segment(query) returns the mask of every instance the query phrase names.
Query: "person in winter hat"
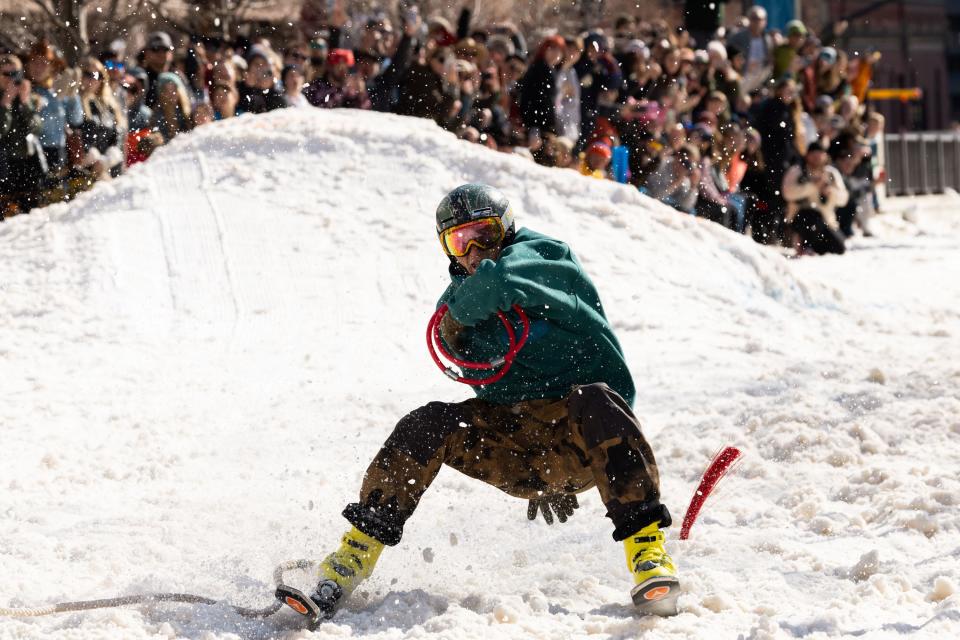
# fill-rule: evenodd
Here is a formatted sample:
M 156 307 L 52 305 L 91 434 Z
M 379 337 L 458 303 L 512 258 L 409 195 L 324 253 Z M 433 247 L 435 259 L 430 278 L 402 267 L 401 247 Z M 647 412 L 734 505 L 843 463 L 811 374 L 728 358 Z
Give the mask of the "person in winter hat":
M 174 52 L 174 44 L 168 33 L 161 31 L 157 31 L 149 35 L 142 53 L 143 62 L 142 66 L 147 73 L 148 81 L 145 87 L 145 102 L 152 110 L 158 106 L 159 99 L 158 90 L 158 78 L 161 73 L 170 71 L 173 62 Z
M 582 175 L 600 179 L 608 179 L 607 170 L 612 158 L 612 149 L 608 143 L 601 141 L 595 141 L 589 145 L 585 151 L 581 154 L 579 170 Z
M 342 511 L 352 527 L 342 538 L 341 547 L 321 561 L 318 587 L 310 596 L 287 589 L 287 604 L 315 622 L 330 617 L 344 598 L 371 574 L 384 547 L 399 544 L 406 524 L 443 464 L 528 502 L 527 518 L 566 521 L 578 506 L 576 495 L 596 487 L 614 526 L 613 539 L 624 542 L 627 563 L 635 581 L 632 597 L 645 612 L 674 614 L 678 583 L 673 562 L 664 547 L 662 528 L 671 525 L 671 515 L 660 499 L 658 466 L 631 407 L 636 391 L 620 345 L 606 316 L 597 290 L 568 245 L 526 228 L 517 228 L 509 201 L 501 192 L 485 184 L 465 184 L 446 194 L 436 210 L 436 230 L 441 248 L 449 259 L 450 282 L 436 305 L 449 308 L 439 327 L 441 341 L 459 358 L 486 363 L 503 354 L 504 328 L 497 314 L 503 312 L 515 328 L 521 324 L 513 305 L 521 305 L 531 322 L 529 337 L 503 379 L 474 387 L 477 397 L 459 402 L 431 402 L 402 417 L 365 472 L 358 499 Z M 464 375 L 478 381 L 489 373 L 469 370 Z

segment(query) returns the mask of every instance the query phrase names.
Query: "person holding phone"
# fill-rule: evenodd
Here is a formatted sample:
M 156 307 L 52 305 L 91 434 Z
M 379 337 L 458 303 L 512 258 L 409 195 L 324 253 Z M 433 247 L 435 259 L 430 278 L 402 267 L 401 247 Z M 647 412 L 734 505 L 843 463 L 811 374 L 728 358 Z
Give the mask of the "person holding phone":
M 818 140 L 810 144 L 802 161 L 789 169 L 783 179 L 782 193 L 788 204 L 785 222 L 797 236 L 797 243 L 801 250 L 808 250 L 820 255 L 827 253 L 841 254 L 845 252 L 844 236 L 840 232 L 836 214 L 837 208 L 846 205 L 849 199 L 849 193 L 840 172 L 831 165 L 827 142 Z
M 42 126 L 39 101 L 33 96 L 31 82 L 25 78 L 22 63 L 17 56 L 10 54 L 0 55 L 0 219 L 12 214 L 28 212 L 39 203 L 39 194 L 46 165 L 39 142 Z
M 400 79 L 401 90 L 395 111 L 399 114 L 432 119 L 444 127 L 460 109 L 459 92 L 453 54 L 449 48 L 431 45 L 421 49 L 419 58 L 407 70 Z M 451 71 L 454 76 L 451 80 Z
M 306 93 L 307 99 L 312 105 L 323 108 L 346 108 L 371 109 L 371 103 L 363 79 L 356 74 L 354 52 L 349 49 L 334 49 L 327 54 L 326 67 L 326 72 L 323 77 L 311 83 Z

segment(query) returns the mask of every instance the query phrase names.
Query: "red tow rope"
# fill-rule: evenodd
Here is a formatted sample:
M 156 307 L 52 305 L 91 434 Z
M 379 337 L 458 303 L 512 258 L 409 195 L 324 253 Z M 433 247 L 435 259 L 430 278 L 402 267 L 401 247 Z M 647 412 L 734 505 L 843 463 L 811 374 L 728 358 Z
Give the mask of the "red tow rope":
M 741 458 L 741 451 L 735 447 L 728 446 L 717 453 L 704 473 L 689 505 L 683 520 L 680 535 L 680 540 L 687 540 L 691 528 L 699 515 L 704 503 L 716 486 Z
M 511 323 L 504 313 L 499 310 L 497 314 L 504 326 L 509 340 L 509 347 L 505 354 L 488 363 L 471 362 L 458 359 L 444 349 L 440 334 L 439 326 L 443 317 L 448 311 L 448 306 L 444 303 L 433 315 L 428 324 L 426 337 L 429 351 L 434 361 L 444 374 L 457 382 L 475 386 L 491 384 L 503 378 L 510 369 L 515 358 L 527 340 L 531 323 L 522 308 L 517 305 L 512 306 L 524 326 L 518 342 Z M 499 370 L 484 379 L 467 379 L 451 367 L 444 364 L 438 355 L 438 349 L 442 356 L 463 369 L 478 370 Z

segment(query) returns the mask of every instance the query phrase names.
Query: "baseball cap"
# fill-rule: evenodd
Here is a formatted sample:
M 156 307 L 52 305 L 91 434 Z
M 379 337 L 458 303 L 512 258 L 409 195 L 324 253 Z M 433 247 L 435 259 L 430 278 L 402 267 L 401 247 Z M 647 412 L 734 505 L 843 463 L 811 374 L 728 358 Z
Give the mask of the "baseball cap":
M 146 50 L 157 50 L 164 49 L 173 50 L 173 45 L 171 37 L 165 32 L 161 31 L 157 31 L 150 34 L 147 39 L 146 46 Z
M 790 20 L 786 25 L 786 32 L 788 36 L 796 35 L 803 36 L 807 36 L 807 30 L 805 26 L 802 21 L 798 20 Z

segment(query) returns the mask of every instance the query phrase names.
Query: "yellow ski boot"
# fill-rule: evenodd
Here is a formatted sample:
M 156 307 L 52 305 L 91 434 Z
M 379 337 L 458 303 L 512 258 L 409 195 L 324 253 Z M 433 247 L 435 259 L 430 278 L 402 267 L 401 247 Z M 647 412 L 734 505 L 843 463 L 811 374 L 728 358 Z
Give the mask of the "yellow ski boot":
M 676 576 L 676 568 L 664 545 L 664 535 L 659 528 L 659 520 L 645 527 L 624 541 L 625 553 L 628 567 L 634 576 L 635 586 L 630 592 L 634 603 L 642 613 L 651 615 L 670 616 L 677 614 L 677 599 L 679 595 L 679 581 Z
M 339 549 L 329 555 L 319 564 L 319 583 L 313 593 L 308 596 L 296 589 L 282 585 L 278 587 L 276 594 L 279 600 L 307 618 L 309 628 L 314 629 L 319 623 L 332 617 L 341 603 L 360 583 L 371 575 L 374 567 L 384 547 L 383 543 L 353 527 L 342 537 Z

